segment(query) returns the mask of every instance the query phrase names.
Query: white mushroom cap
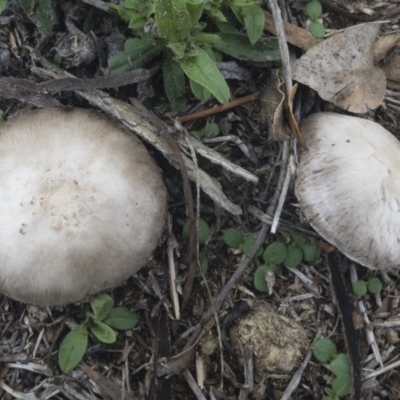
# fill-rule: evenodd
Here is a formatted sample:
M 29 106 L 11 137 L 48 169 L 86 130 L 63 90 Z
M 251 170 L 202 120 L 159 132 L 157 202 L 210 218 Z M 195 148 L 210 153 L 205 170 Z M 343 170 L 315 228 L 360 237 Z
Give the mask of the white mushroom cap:
M 301 209 L 308 221 L 320 235 L 351 259 L 369 268 L 391 269 L 400 267 L 400 143 L 392 134 L 376 123 L 363 119 L 331 113 L 322 112 L 311 116 L 300 125 L 307 149 L 302 151 L 295 184 L 296 194 L 299 200 Z
M 80 109 L 64 109 L 54 108 L 25 113 L 0 127 L 0 292 L 18 300 L 39 305 L 61 305 L 81 300 L 90 294 L 117 286 L 140 269 L 148 260 L 156 247 L 164 226 L 166 207 L 166 191 L 158 168 L 140 141 L 120 125 L 94 112 Z

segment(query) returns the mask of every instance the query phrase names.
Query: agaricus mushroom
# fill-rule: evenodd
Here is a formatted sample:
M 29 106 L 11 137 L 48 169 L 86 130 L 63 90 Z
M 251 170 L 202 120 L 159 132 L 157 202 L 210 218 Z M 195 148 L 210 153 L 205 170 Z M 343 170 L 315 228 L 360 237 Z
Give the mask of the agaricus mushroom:
M 390 133 L 378 124 L 364 119 L 332 113 L 322 112 L 308 117 L 301 125 L 301 131 L 307 148 L 301 152 L 295 185 L 295 191 L 300 203 L 300 207 L 305 217 L 318 233 L 352 260 L 370 268 L 391 269 L 400 268 L 400 142 Z
M 166 192 L 158 167 L 139 140 L 117 123 L 92 111 L 80 109 L 62 109 L 56 108 L 27 112 L 8 122 L 0 128 L 0 292 L 10 297 L 24 302 L 45 306 L 61 305 L 81 300 L 91 294 L 117 286 L 144 266 L 154 251 L 163 229 L 166 210 Z

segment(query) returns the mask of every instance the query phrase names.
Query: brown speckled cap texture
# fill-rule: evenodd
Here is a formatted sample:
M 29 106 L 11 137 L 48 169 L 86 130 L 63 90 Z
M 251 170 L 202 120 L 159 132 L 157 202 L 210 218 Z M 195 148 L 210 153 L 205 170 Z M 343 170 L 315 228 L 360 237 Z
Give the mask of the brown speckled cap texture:
M 141 142 L 119 124 L 95 112 L 81 109 L 67 109 L 56 108 L 25 112 L 0 128 L 0 292 L 17 300 L 43 306 L 61 305 L 85 299 L 89 295 L 119 285 L 145 265 L 157 245 L 164 226 L 166 209 L 166 192 L 159 169 Z

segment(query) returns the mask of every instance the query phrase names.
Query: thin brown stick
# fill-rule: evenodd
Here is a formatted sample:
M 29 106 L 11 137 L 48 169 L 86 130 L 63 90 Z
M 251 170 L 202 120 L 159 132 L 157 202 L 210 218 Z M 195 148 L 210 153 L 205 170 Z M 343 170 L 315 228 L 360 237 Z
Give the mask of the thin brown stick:
M 223 104 L 219 106 L 216 106 L 210 109 L 204 110 L 194 113 L 180 117 L 179 118 L 179 122 L 183 123 L 211 116 L 247 103 L 255 100 L 258 98 L 259 92 L 254 93 L 234 100 L 226 104 Z

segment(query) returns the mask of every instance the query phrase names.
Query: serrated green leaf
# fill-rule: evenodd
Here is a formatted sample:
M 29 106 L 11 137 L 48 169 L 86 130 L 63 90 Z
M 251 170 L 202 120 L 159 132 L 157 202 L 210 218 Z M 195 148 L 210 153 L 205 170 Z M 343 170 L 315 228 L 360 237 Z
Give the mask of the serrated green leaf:
M 210 91 L 220 103 L 225 103 L 229 100 L 230 94 L 229 88 L 220 72 L 214 63 L 205 51 L 198 48 L 188 52 L 186 56 L 183 60 L 178 60 L 184 72 L 189 78 Z
M 117 307 L 112 309 L 106 318 L 103 322 L 109 326 L 115 329 L 122 330 L 130 329 L 137 325 L 139 321 L 139 318 L 137 314 L 128 310 L 126 307 Z
M 60 345 L 58 356 L 59 365 L 62 371 L 66 373 L 70 371 L 76 367 L 82 359 L 85 353 L 87 347 L 88 335 L 87 333 L 88 325 L 85 323 L 79 325 L 65 336 Z
M 100 321 L 104 320 L 112 308 L 114 304 L 114 300 L 107 294 L 103 294 L 101 295 L 96 297 L 90 304 L 93 311 L 94 317 L 96 320 Z
M 163 66 L 163 70 L 164 88 L 170 104 L 172 109 L 176 111 L 184 111 L 185 107 L 185 77 L 183 71 L 180 66 L 177 62 L 173 60 L 173 55 L 172 51 L 167 51 Z
M 110 344 L 115 342 L 116 340 L 116 334 L 114 330 L 109 326 L 102 322 L 96 320 L 92 320 L 89 326 L 90 330 L 96 338 L 100 341 L 104 343 Z
M 258 62 L 265 61 L 275 61 L 280 60 L 280 55 L 277 38 L 267 38 L 260 41 L 252 46 L 246 35 L 231 33 L 217 33 L 221 40 L 213 45 L 218 50 L 235 58 L 242 60 L 254 61 Z
M 19 0 L 22 7 L 28 18 L 32 20 L 36 25 L 39 31 L 42 35 L 46 35 L 52 30 L 53 26 L 53 14 L 50 0 L 40 0 L 39 2 L 35 0 Z
M 186 0 L 156 0 L 155 5 L 155 19 L 158 30 L 158 34 L 162 37 L 166 38 L 169 42 L 177 43 L 185 40 L 189 35 L 192 24 L 191 23 L 191 19 L 186 7 Z

